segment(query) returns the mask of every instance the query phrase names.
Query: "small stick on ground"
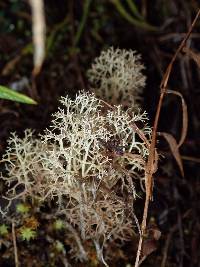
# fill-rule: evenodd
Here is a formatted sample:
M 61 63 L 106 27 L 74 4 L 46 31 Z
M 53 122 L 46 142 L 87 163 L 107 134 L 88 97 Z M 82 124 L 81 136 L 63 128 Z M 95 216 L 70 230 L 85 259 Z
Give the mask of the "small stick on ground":
M 13 221 L 12 223 L 12 235 L 14 250 L 15 263 L 15 267 L 19 267 L 18 254 L 17 249 L 16 238 L 15 229 L 15 225 Z

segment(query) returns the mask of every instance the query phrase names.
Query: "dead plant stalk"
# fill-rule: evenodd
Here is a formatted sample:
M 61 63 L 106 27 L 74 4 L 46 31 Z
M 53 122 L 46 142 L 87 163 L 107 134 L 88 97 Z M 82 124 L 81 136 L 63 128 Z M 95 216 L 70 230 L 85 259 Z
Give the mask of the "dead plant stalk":
M 152 197 L 152 184 L 153 178 L 152 178 L 155 171 L 154 167 L 156 162 L 155 151 L 155 147 L 157 135 L 157 130 L 160 113 L 164 97 L 167 92 L 167 88 L 168 82 L 172 69 L 174 63 L 179 53 L 181 52 L 190 36 L 193 29 L 200 15 L 200 9 L 199 9 L 186 35 L 179 46 L 174 55 L 166 70 L 160 85 L 160 88 L 161 92 L 157 108 L 153 127 L 152 138 L 150 146 L 150 150 L 146 168 L 146 174 L 145 185 L 146 195 L 142 221 L 141 228 L 141 233 L 138 245 L 137 253 L 136 256 L 135 267 L 139 267 L 141 262 L 140 261 L 141 250 L 142 250 L 143 237 L 146 229 L 149 204 L 149 203 Z

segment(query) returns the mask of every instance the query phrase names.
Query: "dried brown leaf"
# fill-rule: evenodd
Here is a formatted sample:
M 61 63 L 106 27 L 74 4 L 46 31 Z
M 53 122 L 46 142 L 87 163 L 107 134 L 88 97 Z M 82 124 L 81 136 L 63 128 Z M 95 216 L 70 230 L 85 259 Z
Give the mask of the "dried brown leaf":
M 184 46 L 182 50 L 184 52 L 192 59 L 193 59 L 200 69 L 200 54 L 195 53 L 192 49 L 186 46 Z
M 182 128 L 181 135 L 180 139 L 178 143 L 178 147 L 180 147 L 184 142 L 187 134 L 188 124 L 188 117 L 187 106 L 183 97 L 181 93 L 177 91 L 167 90 L 167 93 L 173 94 L 179 96 L 181 98 L 182 108 Z
M 154 240 L 158 241 L 159 240 L 161 236 L 161 231 L 157 228 L 155 227 L 150 229 L 149 228 L 149 232 Z
M 157 242 L 160 238 L 161 237 L 161 233 L 159 229 L 158 229 L 156 225 L 151 225 L 149 229 L 148 227 L 147 236 L 148 236 L 146 240 L 145 239 L 142 245 L 141 255 L 142 257 L 139 264 L 140 264 L 152 253 L 156 250 L 157 250 L 158 244 L 158 242 Z
M 163 136 L 168 143 L 170 147 L 172 153 L 178 165 L 182 176 L 184 176 L 183 164 L 182 161 L 181 156 L 179 150 L 179 145 L 178 145 L 176 140 L 172 135 L 168 133 L 163 132 L 159 134 L 162 136 Z
M 155 240 L 151 239 L 146 239 L 148 240 L 144 240 L 142 248 L 142 257 L 144 257 L 145 258 L 157 249 L 157 245 Z

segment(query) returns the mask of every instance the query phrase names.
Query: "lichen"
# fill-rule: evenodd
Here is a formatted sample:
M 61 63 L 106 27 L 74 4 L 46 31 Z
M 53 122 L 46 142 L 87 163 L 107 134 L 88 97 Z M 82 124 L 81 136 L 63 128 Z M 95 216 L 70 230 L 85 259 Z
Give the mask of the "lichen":
M 129 239 L 133 234 L 135 228 L 133 207 L 136 196 L 137 198 L 136 184 L 144 182 L 144 171 L 149 148 L 144 139 L 150 140 L 151 130 L 147 123 L 146 113 L 134 112 L 130 110 L 124 111 L 121 106 L 109 108 L 92 94 L 82 92 L 73 100 L 66 96 L 61 99 L 62 107 L 55 114 L 51 126 L 40 138 L 35 138 L 33 132 L 28 129 L 25 133 L 25 137 L 22 139 L 13 134 L 8 143 L 8 148 L 3 158 L 6 163 L 7 175 L 2 177 L 10 187 L 5 197 L 11 204 L 14 199 L 29 201 L 41 205 L 47 203 L 56 207 L 55 218 L 60 216 L 64 218 L 65 226 L 74 242 L 70 243 L 72 256 L 82 260 L 87 260 L 87 248 L 82 244 L 87 240 L 93 242 L 100 260 L 105 263 L 103 258 L 102 249 L 106 247 L 108 243 L 117 240 L 122 242 Z M 143 128 L 135 130 L 136 125 L 139 121 L 143 124 Z
M 95 93 L 96 96 L 114 105 L 118 105 L 119 104 L 125 107 L 133 108 L 135 109 L 141 105 L 142 99 L 141 95 L 142 95 L 145 84 L 146 78 L 142 72 L 144 70 L 144 66 L 141 62 L 141 57 L 136 51 L 121 49 L 110 47 L 110 48 L 101 52 L 100 56 L 95 59 L 90 69 L 88 70 L 87 75 L 91 86 L 91 90 Z

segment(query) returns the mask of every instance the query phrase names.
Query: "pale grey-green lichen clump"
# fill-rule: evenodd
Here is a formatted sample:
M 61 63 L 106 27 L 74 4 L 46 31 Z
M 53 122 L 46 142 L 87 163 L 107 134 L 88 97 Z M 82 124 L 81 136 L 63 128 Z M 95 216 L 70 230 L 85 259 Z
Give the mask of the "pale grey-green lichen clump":
M 88 70 L 87 75 L 91 86 L 91 90 L 95 93 L 96 96 L 114 105 L 119 104 L 123 106 L 135 109 L 141 105 L 142 101 L 142 96 L 143 90 L 145 86 L 146 78 L 142 71 L 144 70 L 144 66 L 141 62 L 141 57 L 136 51 L 121 49 L 110 47 L 110 48 L 101 52 L 100 56 L 95 59 L 90 69 Z
M 74 243 L 70 241 L 71 252 L 73 256 L 82 260 L 87 260 L 87 248 L 82 244 L 87 240 L 93 242 L 100 260 L 105 264 L 101 248 L 106 248 L 109 242 L 128 240 L 132 235 L 135 225 L 133 207 L 135 198 L 137 197 L 136 184 L 144 182 L 144 171 L 149 149 L 148 144 L 152 130 L 147 125 L 147 118 L 146 113 L 124 111 L 119 105 L 111 108 L 92 94 L 80 92 L 73 101 L 68 96 L 61 99 L 62 106 L 54 116 L 51 127 L 39 138 L 35 138 L 31 130 L 26 130 L 23 140 L 13 134 L 8 143 L 8 148 L 3 158 L 6 163 L 7 175 L 2 176 L 10 188 L 5 197 L 11 203 L 16 199 L 31 200 L 41 204 L 51 205 L 52 201 L 57 210 L 54 216 L 64 216 L 70 239 L 74 239 Z M 139 129 L 135 125 L 142 122 L 143 128 Z M 6 210 L 2 210 L 2 214 L 6 215 Z

